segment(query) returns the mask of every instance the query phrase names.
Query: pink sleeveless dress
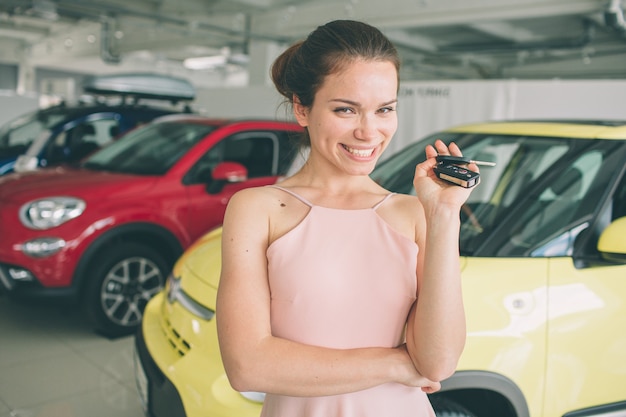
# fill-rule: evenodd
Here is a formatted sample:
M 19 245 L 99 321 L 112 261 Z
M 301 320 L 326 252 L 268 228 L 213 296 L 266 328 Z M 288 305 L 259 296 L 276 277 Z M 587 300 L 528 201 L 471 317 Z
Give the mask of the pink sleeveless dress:
M 356 210 L 333 209 L 314 205 L 302 197 L 286 189 L 276 187 L 292 195 L 311 208 L 308 214 L 296 227 L 272 243 L 267 251 L 271 297 L 271 326 L 273 335 L 311 345 L 342 349 L 365 347 L 395 347 L 403 343 L 405 325 L 409 310 L 416 298 L 416 264 L 418 248 L 414 242 L 392 229 L 376 212 L 377 208 L 394 194 L 390 194 L 372 208 Z M 418 388 L 409 387 L 396 383 L 388 383 L 358 392 L 322 397 L 296 397 L 267 394 L 261 417 L 435 417 L 434 413 L 426 394 Z

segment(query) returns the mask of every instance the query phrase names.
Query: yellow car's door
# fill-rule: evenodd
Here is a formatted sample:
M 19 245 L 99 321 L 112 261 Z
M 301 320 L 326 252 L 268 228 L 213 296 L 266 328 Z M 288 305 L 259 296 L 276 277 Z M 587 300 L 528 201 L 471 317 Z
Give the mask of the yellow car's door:
M 472 371 L 472 386 L 493 389 L 520 408 L 528 407 L 531 416 L 542 416 L 545 371 L 547 319 L 548 315 L 548 293 L 547 282 L 548 258 L 484 258 L 468 257 L 462 272 L 463 288 L 467 325 L 467 342 L 458 367 L 459 373 Z
M 548 315 L 545 405 L 543 412 L 536 415 L 551 416 L 561 416 L 569 411 L 612 402 L 617 398 L 626 399 L 626 265 L 602 266 L 576 269 L 571 258 L 550 258 L 549 265 Z

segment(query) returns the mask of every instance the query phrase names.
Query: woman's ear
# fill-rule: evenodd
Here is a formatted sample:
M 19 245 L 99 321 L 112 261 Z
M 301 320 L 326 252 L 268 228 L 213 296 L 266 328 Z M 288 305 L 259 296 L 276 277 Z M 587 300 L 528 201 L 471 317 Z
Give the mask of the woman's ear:
M 298 97 L 294 95 L 293 98 L 293 109 L 296 120 L 300 126 L 304 127 L 308 127 L 308 119 L 307 115 L 308 113 L 308 109 L 306 106 L 302 105 Z

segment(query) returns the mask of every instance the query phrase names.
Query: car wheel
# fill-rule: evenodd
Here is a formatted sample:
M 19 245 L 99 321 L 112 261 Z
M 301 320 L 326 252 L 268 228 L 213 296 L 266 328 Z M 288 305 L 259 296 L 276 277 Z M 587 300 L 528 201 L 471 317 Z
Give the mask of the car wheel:
M 97 330 L 108 337 L 113 337 L 131 334 L 141 322 L 144 309 L 148 301 L 163 288 L 166 276 L 169 271 L 169 266 L 156 251 L 144 245 L 133 243 L 124 243 L 111 248 L 95 260 L 92 274 L 88 279 L 84 300 L 84 306 L 89 317 Z
M 476 415 L 468 410 L 464 407 L 453 401 L 446 398 L 438 397 L 435 398 L 431 397 L 431 403 L 437 417 L 476 417 Z

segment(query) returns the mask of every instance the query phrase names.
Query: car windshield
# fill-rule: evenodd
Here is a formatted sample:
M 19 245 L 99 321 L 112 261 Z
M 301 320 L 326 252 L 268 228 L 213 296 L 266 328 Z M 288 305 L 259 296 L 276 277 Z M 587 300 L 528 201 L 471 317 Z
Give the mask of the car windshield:
M 43 134 L 49 134 L 48 130 L 63 120 L 64 115 L 60 114 L 50 114 L 47 112 L 35 111 L 16 118 L 3 125 L 0 129 L 0 157 L 18 156 L 26 152 L 26 151 L 36 138 Z
M 112 143 L 94 154 L 83 162 L 82 166 L 88 169 L 144 175 L 163 175 L 191 148 L 217 127 L 204 124 L 174 122 L 160 123 L 149 124 L 128 133 L 117 141 Z
M 476 160 L 496 162 L 496 167 L 480 166 L 481 182 L 462 209 L 460 246 L 462 255 L 493 256 L 568 256 L 569 244 L 585 226 L 584 222 L 593 211 L 600 200 L 599 195 L 605 189 L 607 180 L 599 175 L 601 168 L 606 161 L 617 156 L 613 155 L 620 144 L 614 140 L 592 140 L 550 137 L 533 137 L 509 135 L 447 133 L 434 135 L 412 145 L 381 162 L 372 173 L 372 178 L 390 191 L 415 195 L 412 182 L 416 164 L 424 160 L 424 146 L 438 138 L 447 142 L 454 141 L 463 149 L 464 155 Z

